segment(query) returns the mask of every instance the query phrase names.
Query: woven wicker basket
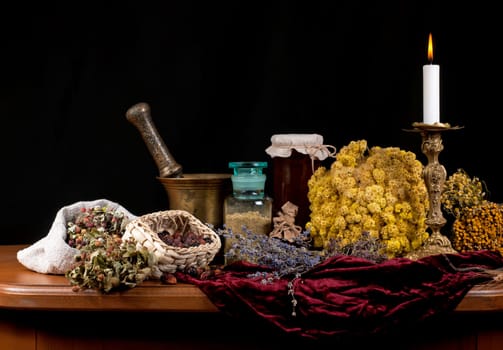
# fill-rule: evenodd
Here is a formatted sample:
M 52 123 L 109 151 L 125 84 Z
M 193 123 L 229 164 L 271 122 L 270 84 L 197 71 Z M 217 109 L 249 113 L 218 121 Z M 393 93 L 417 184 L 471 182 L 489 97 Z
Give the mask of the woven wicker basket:
M 151 213 L 141 216 L 129 222 L 125 229 L 123 238 L 133 237 L 137 242 L 137 246 L 144 246 L 156 256 L 158 260 L 158 267 L 160 271 L 165 272 L 172 273 L 178 270 L 182 271 L 190 267 L 205 267 L 209 265 L 221 247 L 221 241 L 219 236 L 213 230 L 187 211 L 181 210 L 168 210 Z M 166 244 L 159 236 L 160 233 L 166 232 L 172 235 L 176 232 L 187 232 L 191 230 L 207 239 L 208 243 L 195 246 L 185 247 L 177 247 Z

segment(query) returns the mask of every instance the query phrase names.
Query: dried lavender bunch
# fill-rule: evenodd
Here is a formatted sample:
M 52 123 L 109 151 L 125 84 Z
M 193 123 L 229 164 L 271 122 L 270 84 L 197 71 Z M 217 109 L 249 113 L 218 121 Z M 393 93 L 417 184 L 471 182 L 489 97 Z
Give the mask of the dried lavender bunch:
M 387 260 L 385 243 L 365 232 L 354 242 L 344 245 L 339 240 L 331 239 L 328 246 L 323 250 L 309 249 L 309 231 L 304 231 L 299 239 L 294 243 L 260 234 L 256 234 L 244 227 L 241 233 L 234 233 L 230 228 L 223 228 L 216 231 L 227 240 L 231 240 L 231 244 L 225 255 L 227 262 L 240 261 L 246 261 L 273 269 L 272 273 L 257 272 L 248 277 L 262 277 L 264 284 L 281 277 L 290 276 L 297 278 L 303 273 L 308 271 L 321 262 L 330 257 L 338 255 L 345 255 L 359 257 L 377 263 Z
M 353 256 L 363 258 L 376 263 L 382 262 L 388 259 L 388 257 L 385 252 L 386 250 L 386 245 L 380 240 L 370 235 L 369 231 L 363 231 L 359 239 L 353 242 L 343 245 L 340 240 L 334 239 L 330 239 L 326 251 L 327 256 L 344 255 Z
M 218 233 L 226 239 L 232 242 L 225 255 L 226 261 L 245 261 L 274 269 L 274 278 L 290 275 L 293 275 L 307 271 L 322 261 L 323 257 L 320 251 L 309 250 L 305 242 L 308 241 L 299 237 L 298 244 L 293 244 L 277 238 L 273 238 L 263 234 L 256 234 L 244 227 L 241 233 L 234 233 L 230 228 L 218 229 Z

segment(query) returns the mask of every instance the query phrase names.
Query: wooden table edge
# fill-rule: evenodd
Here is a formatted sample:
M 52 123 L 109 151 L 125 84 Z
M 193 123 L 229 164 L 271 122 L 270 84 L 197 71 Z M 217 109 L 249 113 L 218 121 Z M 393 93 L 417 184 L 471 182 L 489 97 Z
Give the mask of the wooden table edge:
M 164 285 L 159 281 L 151 280 L 145 281 L 133 288 L 122 291 L 114 291 L 108 294 L 93 290 L 74 291 L 64 276 L 47 275 L 29 270 L 16 260 L 16 252 L 27 245 L 5 245 L 0 247 L 0 309 L 79 311 L 130 311 L 179 312 L 219 312 L 218 308 L 209 299 L 197 286 L 183 283 L 172 285 Z M 503 282 L 477 285 L 470 290 L 456 307 L 454 312 L 503 312 Z

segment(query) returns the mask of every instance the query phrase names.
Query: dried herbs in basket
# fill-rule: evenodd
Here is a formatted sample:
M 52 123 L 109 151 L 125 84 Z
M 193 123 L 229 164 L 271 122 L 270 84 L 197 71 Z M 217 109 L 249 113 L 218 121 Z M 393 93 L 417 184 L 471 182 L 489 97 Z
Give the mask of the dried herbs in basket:
M 188 212 L 183 210 L 166 210 L 143 215 L 127 224 L 123 238 L 135 238 L 138 247 L 144 247 L 154 254 L 157 260 L 157 267 L 159 271 L 154 272 L 154 276 L 160 278 L 163 273 L 173 273 L 177 271 L 183 271 L 189 268 L 207 267 L 211 262 L 221 247 L 221 240 L 215 231 Z

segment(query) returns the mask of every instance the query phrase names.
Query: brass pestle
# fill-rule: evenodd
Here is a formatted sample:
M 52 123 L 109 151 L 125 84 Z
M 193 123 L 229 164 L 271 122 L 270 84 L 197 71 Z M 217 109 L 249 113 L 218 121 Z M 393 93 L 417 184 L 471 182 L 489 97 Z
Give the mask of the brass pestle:
M 152 120 L 150 106 L 146 103 L 141 102 L 134 105 L 127 110 L 126 115 L 127 120 L 133 124 L 139 131 L 145 143 L 159 170 L 160 177 L 172 178 L 183 177 L 182 166 L 177 163 L 160 136 Z

